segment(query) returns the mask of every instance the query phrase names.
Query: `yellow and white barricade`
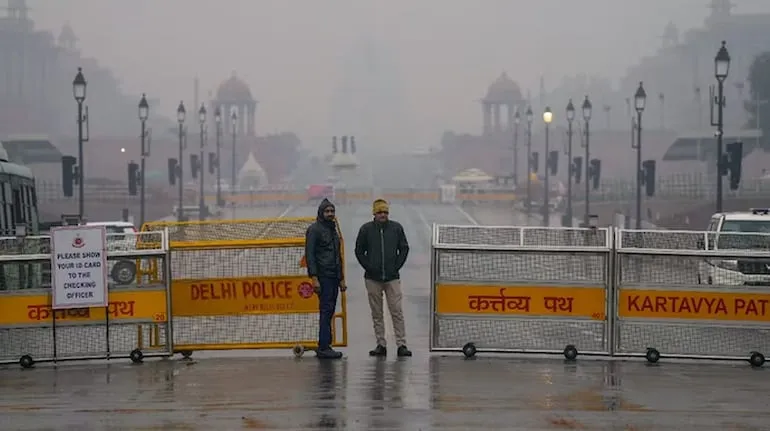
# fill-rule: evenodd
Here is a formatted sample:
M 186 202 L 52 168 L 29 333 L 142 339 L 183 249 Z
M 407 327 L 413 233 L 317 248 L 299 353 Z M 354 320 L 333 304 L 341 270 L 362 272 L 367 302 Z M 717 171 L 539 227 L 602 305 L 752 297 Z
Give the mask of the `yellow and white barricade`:
M 306 230 L 315 218 L 273 218 L 269 219 L 196 221 L 186 222 L 154 222 L 143 225 L 142 231 L 167 229 L 169 233 L 171 260 L 172 292 L 171 311 L 174 351 L 188 357 L 196 350 L 258 349 L 295 348 L 295 354 L 301 355 L 304 350 L 317 347 L 319 303 L 306 272 L 304 252 Z M 333 346 L 347 346 L 346 297 L 343 292 L 333 323 Z

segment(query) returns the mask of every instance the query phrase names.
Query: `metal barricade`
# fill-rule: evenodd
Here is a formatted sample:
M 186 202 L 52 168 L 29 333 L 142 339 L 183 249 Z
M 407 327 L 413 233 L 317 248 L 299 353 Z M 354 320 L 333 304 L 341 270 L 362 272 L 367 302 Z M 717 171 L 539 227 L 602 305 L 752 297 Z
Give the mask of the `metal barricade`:
M 36 362 L 95 359 L 129 358 L 135 362 L 141 362 L 145 356 L 171 356 L 168 318 L 170 309 L 169 280 L 167 268 L 168 256 L 167 238 L 164 232 L 107 234 L 108 274 L 118 267 L 130 267 L 136 260 L 151 261 L 158 270 L 154 278 L 134 277 L 119 284 L 109 280 L 108 307 L 71 309 L 55 311 L 51 309 L 51 245 L 49 236 L 0 238 L 0 363 L 18 362 L 24 367 L 31 367 Z
M 726 359 L 749 359 L 754 366 L 764 364 L 763 352 L 770 352 L 770 234 L 758 234 L 679 231 L 629 230 L 618 229 L 616 233 L 617 239 L 616 283 L 617 289 L 617 323 L 613 339 L 616 356 L 645 356 L 649 362 L 656 362 L 661 356 L 685 358 Z
M 148 223 L 142 230 L 169 229 L 172 288 L 172 305 L 171 309 L 174 350 L 187 358 L 198 350 L 262 349 L 293 348 L 296 355 L 301 356 L 305 350 L 317 348 L 319 303 L 306 272 L 304 250 L 306 229 L 316 218 L 274 218 L 249 220 L 221 220 L 190 222 L 166 222 Z M 347 346 L 346 297 L 344 291 L 339 297 L 338 311 L 333 320 L 333 347 Z
M 562 353 L 570 359 L 578 354 L 609 354 L 609 278 L 611 259 L 611 231 L 606 229 L 470 226 L 434 225 L 431 264 L 431 300 L 430 351 L 461 351 L 470 358 L 478 351 L 524 353 Z

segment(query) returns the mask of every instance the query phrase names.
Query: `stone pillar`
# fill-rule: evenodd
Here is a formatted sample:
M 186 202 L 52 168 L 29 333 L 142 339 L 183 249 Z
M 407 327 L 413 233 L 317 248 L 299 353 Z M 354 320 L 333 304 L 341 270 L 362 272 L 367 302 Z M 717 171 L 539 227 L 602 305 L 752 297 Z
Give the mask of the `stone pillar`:
M 237 132 L 239 136 L 245 136 L 245 129 L 244 125 L 248 117 L 248 112 L 246 104 L 242 104 L 238 107 L 240 114 L 238 118 L 237 125 Z
M 506 130 L 507 130 L 512 132 L 514 128 L 514 121 L 515 107 L 514 105 L 509 103 L 510 104 L 506 104 L 507 116 L 507 125 Z
M 248 135 L 250 136 L 255 136 L 255 125 L 256 107 L 256 103 L 252 102 L 249 107 L 249 112 Z
M 492 117 L 491 119 L 492 112 L 492 108 L 490 104 L 486 102 L 482 102 L 483 120 L 483 133 L 488 135 L 491 131 L 492 125 Z
M 493 126 L 495 131 L 497 132 L 501 131 L 501 105 L 497 103 L 493 105 L 494 119 L 494 124 Z

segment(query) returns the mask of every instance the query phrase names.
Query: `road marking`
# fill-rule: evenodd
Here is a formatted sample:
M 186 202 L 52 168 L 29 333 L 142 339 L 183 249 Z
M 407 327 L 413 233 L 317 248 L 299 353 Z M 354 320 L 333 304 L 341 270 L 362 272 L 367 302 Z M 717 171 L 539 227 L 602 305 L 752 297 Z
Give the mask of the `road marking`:
M 454 206 L 456 210 L 462 214 L 471 224 L 479 226 L 481 224 L 473 217 L 458 205 L 456 203 Z
M 419 207 L 415 207 L 415 209 L 421 222 L 423 223 L 426 228 L 427 232 L 427 238 L 429 246 L 430 247 L 432 246 L 433 232 L 433 225 L 428 222 L 422 211 L 417 208 Z
M 425 225 L 428 230 L 432 230 L 432 226 L 427 220 L 424 215 L 422 211 L 418 209 L 416 209 L 418 216 L 423 224 Z

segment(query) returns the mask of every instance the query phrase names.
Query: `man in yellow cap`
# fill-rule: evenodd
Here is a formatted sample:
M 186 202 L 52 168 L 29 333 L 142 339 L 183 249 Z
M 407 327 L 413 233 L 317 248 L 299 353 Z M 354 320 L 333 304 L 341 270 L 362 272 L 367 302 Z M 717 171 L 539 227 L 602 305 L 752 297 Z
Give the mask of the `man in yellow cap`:
M 369 352 L 371 356 L 386 356 L 387 354 L 383 313 L 383 294 L 387 301 L 393 323 L 398 357 L 412 356 L 411 351 L 407 348 L 404 318 L 402 308 L 402 292 L 399 272 L 405 263 L 409 252 L 409 247 L 403 227 L 400 223 L 389 219 L 389 204 L 383 199 L 378 199 L 373 202 L 373 220 L 362 225 L 357 236 L 355 250 L 356 258 L 365 271 L 364 276 L 377 344 L 375 348 Z

